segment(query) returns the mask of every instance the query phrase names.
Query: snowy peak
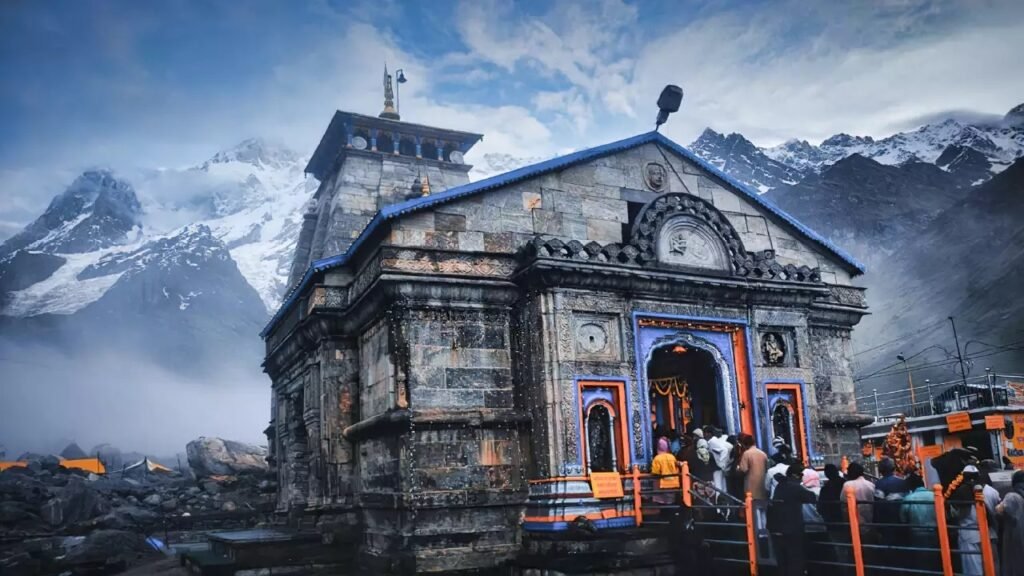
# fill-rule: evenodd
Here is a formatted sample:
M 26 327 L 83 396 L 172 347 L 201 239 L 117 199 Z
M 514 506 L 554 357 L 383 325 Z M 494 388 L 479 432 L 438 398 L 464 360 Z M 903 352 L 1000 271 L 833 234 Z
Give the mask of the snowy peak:
M 481 179 L 500 174 L 529 165 L 543 161 L 546 158 L 540 157 L 519 157 L 504 153 L 486 153 L 479 159 L 474 159 L 473 164 L 473 168 L 471 174 L 474 179 Z
M 869 136 L 854 136 L 844 133 L 839 133 L 826 139 L 821 143 L 821 147 L 830 148 L 847 148 L 870 145 L 875 141 Z
M 1004 117 L 1004 124 L 1008 127 L 1015 128 L 1013 127 L 1024 129 L 1024 102 L 1011 109 Z
M 230 255 L 225 245 L 214 237 L 210 228 L 201 224 L 192 224 L 170 235 L 152 240 L 132 251 L 111 253 L 103 256 L 96 262 L 84 268 L 77 276 L 77 280 L 85 280 L 132 270 L 141 270 L 149 266 L 167 269 L 176 267 L 199 268 L 214 261 L 230 261 Z
M 21 232 L 6 241 L 0 248 L 0 258 L 21 249 L 27 249 L 52 253 L 82 253 L 108 247 L 125 241 L 130 231 L 138 227 L 142 210 L 135 192 L 130 184 L 115 177 L 109 170 L 91 170 L 83 173 L 63 192 L 54 198 L 44 213 Z
M 229 149 L 219 152 L 202 165 L 202 169 L 209 169 L 210 165 L 238 162 L 250 165 L 259 168 L 268 168 L 275 169 L 286 168 L 298 162 L 300 157 L 297 153 L 283 146 L 271 144 L 261 138 L 250 138 Z
M 691 144 L 691 149 L 719 169 L 742 181 L 764 193 L 783 185 L 792 184 L 800 180 L 803 176 L 800 170 L 772 158 L 740 134 L 732 133 L 726 136 L 708 128 Z
M 776 187 L 764 174 L 779 175 L 785 181 L 799 181 L 853 155 L 859 155 L 884 165 L 897 166 L 913 163 L 934 164 L 954 174 L 965 184 L 978 184 L 1004 169 L 1024 154 L 1024 103 L 1008 112 L 1003 121 L 996 123 L 967 123 L 951 118 L 879 139 L 842 133 L 833 135 L 815 146 L 804 140 L 793 139 L 774 147 L 758 149 L 740 135 L 724 136 L 708 128 L 693 144 L 694 151 L 731 175 L 762 189 Z M 782 165 L 791 172 L 783 172 L 769 161 Z

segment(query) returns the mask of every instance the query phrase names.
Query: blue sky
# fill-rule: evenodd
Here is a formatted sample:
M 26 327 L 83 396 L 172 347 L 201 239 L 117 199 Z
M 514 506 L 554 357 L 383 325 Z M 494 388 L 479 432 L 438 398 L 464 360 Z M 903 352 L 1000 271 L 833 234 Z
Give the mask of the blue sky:
M 759 144 L 774 144 L 794 136 L 816 142 L 838 131 L 883 136 L 953 110 L 998 115 L 1024 100 L 1024 3 L 897 0 L 874 2 L 718 2 L 666 1 L 526 2 L 262 1 L 21 1 L 3 2 L 0 13 L 0 238 L 34 217 L 83 167 L 99 165 L 119 169 L 193 165 L 249 136 L 263 136 L 308 153 L 315 145 L 335 108 L 374 114 L 381 108 L 381 67 L 404 68 L 410 81 L 402 87 L 402 113 L 407 120 L 485 133 L 479 152 L 504 152 L 517 156 L 544 156 L 600 143 L 651 129 L 658 90 L 666 83 L 679 83 L 687 92 L 684 108 L 664 129 L 670 137 L 687 144 L 705 127 L 741 132 Z

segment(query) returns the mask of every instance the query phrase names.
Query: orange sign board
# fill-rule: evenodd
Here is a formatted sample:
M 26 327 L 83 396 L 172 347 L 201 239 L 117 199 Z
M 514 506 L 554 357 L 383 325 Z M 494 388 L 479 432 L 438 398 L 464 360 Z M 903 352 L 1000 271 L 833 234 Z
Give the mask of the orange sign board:
M 918 448 L 918 456 L 920 460 L 927 460 L 938 456 L 943 453 L 943 445 L 929 445 L 927 446 L 922 446 Z
M 1002 415 L 989 415 L 985 416 L 985 424 L 986 430 L 1001 430 L 1005 428 L 1005 421 Z
M 947 428 L 949 432 L 956 432 L 970 430 L 972 427 L 970 415 L 966 412 L 958 412 L 949 414 L 946 416 Z
M 621 478 L 618 472 L 593 472 L 590 476 L 590 480 L 593 496 L 598 499 L 607 498 L 622 498 L 624 495 Z

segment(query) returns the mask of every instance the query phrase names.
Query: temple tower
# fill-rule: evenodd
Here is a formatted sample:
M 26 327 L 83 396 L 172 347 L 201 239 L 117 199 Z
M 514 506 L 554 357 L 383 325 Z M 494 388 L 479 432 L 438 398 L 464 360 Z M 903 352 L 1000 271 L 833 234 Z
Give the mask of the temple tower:
M 468 183 L 471 166 L 465 163 L 464 154 L 483 137 L 477 134 L 403 122 L 393 104 L 392 76 L 384 69 L 385 102 L 383 111 L 376 117 L 337 110 L 304 172 L 321 181 L 305 216 L 289 277 L 289 286 L 294 285 L 311 263 L 319 259 L 344 253 L 375 214 L 382 208 L 405 200 Z

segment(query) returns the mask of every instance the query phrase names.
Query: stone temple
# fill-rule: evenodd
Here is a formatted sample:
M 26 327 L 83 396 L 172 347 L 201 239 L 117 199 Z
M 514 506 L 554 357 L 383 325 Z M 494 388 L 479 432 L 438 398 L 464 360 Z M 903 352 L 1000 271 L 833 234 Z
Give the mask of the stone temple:
M 749 432 L 763 449 L 781 435 L 811 465 L 859 453 L 851 358 L 851 330 L 866 312 L 863 290 L 852 283 L 863 267 L 841 249 L 660 133 L 651 131 L 470 183 L 464 156 L 483 136 L 402 121 L 389 103 L 380 117 L 337 111 L 305 171 L 321 182 L 302 224 L 286 299 L 265 330 L 265 369 L 272 379 L 271 460 L 278 477 L 278 509 L 317 515 L 319 525 L 353 541 L 359 564 L 374 573 L 441 572 L 493 567 L 517 557 L 530 533 L 566 531 L 575 517 L 588 516 L 598 530 L 633 526 L 627 501 L 589 498 L 591 473 L 647 470 L 653 455 L 654 431 L 713 424 L 732 433 Z

